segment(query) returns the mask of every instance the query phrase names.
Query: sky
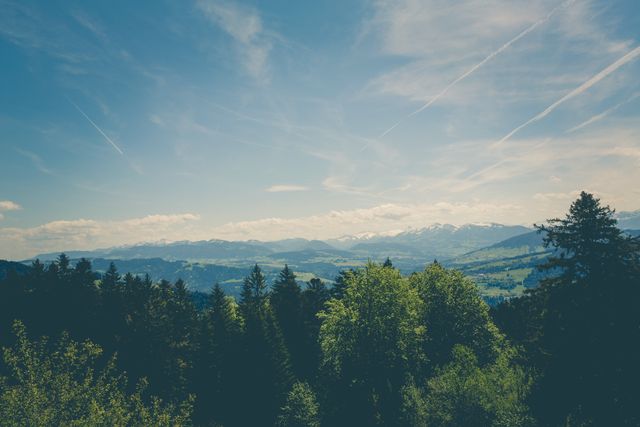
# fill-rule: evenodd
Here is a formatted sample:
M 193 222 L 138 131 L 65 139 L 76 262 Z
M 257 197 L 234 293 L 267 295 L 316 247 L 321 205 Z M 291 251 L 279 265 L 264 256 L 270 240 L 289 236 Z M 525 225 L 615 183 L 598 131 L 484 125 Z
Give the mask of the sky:
M 439 223 L 461 224 L 483 222 L 530 225 L 563 214 L 581 190 L 590 191 L 621 212 L 640 209 L 640 5 L 637 0 L 392 0 L 260 1 L 200 0 L 137 2 L 116 0 L 109 2 L 0 0 L 0 258 L 23 259 L 43 252 L 100 248 L 141 242 L 224 239 L 330 238 L 365 232 L 389 232 Z

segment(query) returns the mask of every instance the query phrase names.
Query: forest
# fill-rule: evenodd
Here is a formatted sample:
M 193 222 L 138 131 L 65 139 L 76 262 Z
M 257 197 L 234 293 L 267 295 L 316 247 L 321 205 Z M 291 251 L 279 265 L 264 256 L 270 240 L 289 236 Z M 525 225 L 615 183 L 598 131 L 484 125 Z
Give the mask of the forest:
M 475 283 L 460 272 L 429 261 L 423 271 L 404 276 L 390 260 L 340 272 L 332 285 L 315 278 L 302 285 L 286 264 L 271 286 L 257 263 L 248 273 L 237 301 L 216 284 L 211 289 L 206 304 L 196 304 L 186 282 L 153 281 L 149 278 L 120 273 L 113 263 L 105 274 L 96 273 L 87 259 L 74 264 L 63 253 L 52 263 L 35 262 L 26 271 L 10 271 L 0 284 L 0 424 L 10 426 L 466 426 L 640 426 L 638 391 L 640 378 L 640 241 L 617 229 L 614 210 L 584 191 L 563 216 L 536 226 L 553 254 L 538 266 L 542 280 L 523 295 L 490 308 L 481 297 Z

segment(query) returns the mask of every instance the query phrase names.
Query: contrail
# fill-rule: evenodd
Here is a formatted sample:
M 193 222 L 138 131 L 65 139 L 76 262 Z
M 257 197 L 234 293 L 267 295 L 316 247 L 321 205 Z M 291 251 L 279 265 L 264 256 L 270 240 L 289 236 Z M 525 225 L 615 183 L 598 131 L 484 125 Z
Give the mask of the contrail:
M 581 129 L 589 125 L 602 119 L 615 111 L 622 106 L 632 101 L 640 96 L 640 92 L 634 94 L 630 97 L 624 101 L 619 103 L 603 112 L 593 116 L 587 120 L 572 128 L 566 131 L 566 133 L 572 133 Z
M 470 75 L 489 61 L 501 53 L 523 37 L 547 21 L 559 10 L 566 7 L 576 0 L 568 0 L 551 10 L 546 16 L 534 23 L 498 49 L 490 54 L 481 61 L 472 67 L 453 81 L 421 107 L 411 113 L 380 134 L 379 138 L 384 137 L 396 127 L 405 119 L 409 118 L 421 112 L 430 106 L 447 93 L 450 89 Z
M 616 70 L 627 63 L 630 62 L 640 55 L 640 45 L 616 61 L 572 91 L 557 101 L 552 104 L 540 113 L 514 129 L 494 145 L 495 148 L 506 141 L 516 133 L 525 127 L 545 117 L 560 105 L 566 101 L 584 92 Z
M 124 153 L 119 146 L 104 133 L 101 128 L 97 126 L 85 112 L 77 105 L 67 97 L 67 99 L 92 125 L 106 140 L 119 154 L 124 155 Z

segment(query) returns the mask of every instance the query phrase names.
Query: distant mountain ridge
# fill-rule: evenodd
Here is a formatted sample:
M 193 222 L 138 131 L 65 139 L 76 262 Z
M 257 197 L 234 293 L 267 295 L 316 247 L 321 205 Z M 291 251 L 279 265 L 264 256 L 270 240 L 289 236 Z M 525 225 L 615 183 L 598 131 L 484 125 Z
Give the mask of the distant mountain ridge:
M 71 251 L 66 254 L 74 260 L 83 257 L 91 259 L 95 270 L 103 273 L 113 260 L 120 271 L 140 275 L 149 274 L 153 280 L 165 279 L 173 281 L 183 278 L 192 290 L 207 292 L 213 284 L 220 283 L 230 295 L 238 296 L 242 281 L 253 263 L 259 263 L 265 272 L 268 282 L 272 282 L 284 264 L 288 264 L 295 272 L 301 283 L 317 276 L 327 281 L 333 280 L 340 270 L 360 267 L 370 260 L 381 262 L 389 256 L 394 265 L 406 274 L 422 269 L 436 258 L 446 266 L 458 269 L 478 283 L 482 295 L 489 303 L 497 303 L 503 299 L 519 295 L 527 288 L 535 286 L 544 275 L 534 268 L 550 255 L 551 250 L 543 247 L 543 236 L 536 231 L 525 227 L 493 224 L 459 226 L 439 225 L 387 235 L 372 235 L 348 236 L 340 240 L 339 248 L 332 244 L 335 240 L 324 241 L 301 239 L 289 239 L 272 242 L 249 241 L 245 242 L 211 241 L 144 244 L 91 251 Z M 0 276 L 12 269 L 25 271 L 28 267 L 20 263 L 0 261 Z M 58 257 L 57 253 L 39 256 L 42 261 L 50 261 Z M 627 230 L 626 234 L 640 237 L 640 230 Z M 177 259 L 188 255 L 190 259 Z M 163 256 L 148 256 L 156 253 Z M 462 253 L 464 248 L 471 249 Z
M 508 238 L 530 231 L 527 227 L 496 224 L 471 224 L 460 226 L 445 224 L 435 224 L 429 227 L 400 232 L 390 235 L 384 233 L 359 236 L 349 236 L 338 239 L 312 240 L 297 238 L 266 242 L 253 240 L 243 241 L 210 240 L 206 241 L 186 241 L 167 243 L 147 243 L 128 246 L 82 251 L 65 251 L 71 258 L 99 258 L 122 259 L 157 258 L 168 260 L 240 260 L 257 259 L 274 256 L 278 258 L 277 254 L 299 252 L 318 252 L 343 257 L 355 254 L 359 257 L 389 256 L 435 258 L 449 258 L 496 243 Z M 44 260 L 54 259 L 59 253 L 44 253 L 34 257 Z
M 640 229 L 640 210 L 635 210 L 637 211 L 618 212 L 614 215 L 618 221 L 618 227 L 624 230 L 627 229 L 632 230 L 636 230 Z

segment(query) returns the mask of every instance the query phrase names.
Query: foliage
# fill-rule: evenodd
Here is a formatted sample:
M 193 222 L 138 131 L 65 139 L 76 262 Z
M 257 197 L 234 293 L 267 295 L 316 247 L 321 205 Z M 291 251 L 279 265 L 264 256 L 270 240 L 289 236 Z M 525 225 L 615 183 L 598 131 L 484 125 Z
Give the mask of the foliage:
M 602 425 L 637 425 L 640 421 L 640 412 L 632 397 L 640 377 L 640 368 L 637 363 L 640 358 L 640 316 L 635 305 L 640 295 L 640 247 L 637 240 L 623 235 L 616 225 L 612 210 L 590 194 L 583 193 L 571 206 L 565 219 L 550 219 L 548 225 L 539 226 L 540 231 L 546 233 L 545 244 L 555 250 L 554 255 L 541 268 L 553 273 L 552 277 L 543 280 L 538 288 L 529 291 L 525 297 L 505 304 L 495 310 L 495 317 L 513 342 L 527 349 L 526 362 L 540 373 L 531 398 L 532 406 L 537 417 L 543 424 Z
M 478 357 L 481 363 L 486 363 L 494 359 L 496 355 L 501 342 L 501 335 L 491 320 L 488 307 L 480 297 L 476 286 L 459 272 L 445 269 L 435 261 L 422 272 L 414 274 L 409 278 L 413 287 L 417 289 L 423 302 L 421 314 L 423 324 L 427 327 L 427 332 L 424 342 L 424 351 L 431 363 L 432 368 L 443 364 L 449 361 L 452 349 L 456 345 L 463 345 L 471 348 Z
M 303 360 L 305 340 L 304 335 L 305 333 L 302 312 L 302 293 L 300 287 L 296 281 L 296 277 L 286 264 L 274 283 L 270 295 L 270 303 L 282 334 L 285 344 L 288 348 L 294 373 L 299 377 L 303 371 Z
M 415 384 L 413 378 L 409 378 L 406 384 L 402 387 L 401 392 L 400 425 L 405 425 L 415 427 L 427 427 L 428 417 L 426 399 L 426 392 Z
M 478 359 L 470 349 L 458 345 L 453 348 L 452 361 L 443 368 L 439 369 L 437 375 L 428 381 L 425 410 L 427 421 L 426 426 L 474 426 L 511 427 L 532 425 L 532 420 L 527 414 L 527 407 L 522 403 L 528 391 L 529 382 L 522 370 L 511 363 L 511 358 L 508 352 L 501 353 L 494 362 L 483 367 L 478 366 Z
M 145 399 L 144 394 L 147 382 L 140 382 L 133 393 L 127 393 L 127 380 L 125 376 L 116 372 L 115 359 L 111 358 L 103 369 L 99 368 L 102 349 L 92 342 L 77 343 L 64 334 L 58 342 L 50 346 L 46 339 L 33 342 L 28 339 L 24 325 L 15 321 L 14 328 L 17 340 L 14 348 L 4 348 L 4 362 L 9 370 L 9 377 L 3 380 L 0 390 L 0 417 L 3 425 L 12 426 L 28 425 L 33 426 L 67 425 L 72 426 L 96 425 L 177 426 L 190 424 L 189 420 L 191 400 L 187 400 L 178 407 L 163 404 L 158 398 Z
M 321 324 L 321 320 L 318 315 L 324 308 L 325 304 L 330 298 L 330 292 L 322 281 L 317 278 L 313 278 L 307 283 L 307 287 L 302 294 L 302 312 L 304 331 L 304 343 L 302 355 L 300 359 L 302 367 L 301 372 L 301 378 L 313 379 L 319 368 L 321 352 L 319 341 L 319 337 Z
M 363 269 L 351 272 L 345 277 L 346 289 L 342 299 L 333 299 L 327 302 L 325 311 L 320 314 L 323 321 L 320 332 L 323 366 L 337 389 L 331 397 L 337 405 L 344 404 L 349 395 L 349 407 L 340 408 L 336 415 L 341 423 L 347 424 L 358 419 L 367 424 L 380 424 L 396 418 L 399 405 L 399 391 L 406 374 L 422 362 L 419 347 L 424 331 L 419 322 L 419 314 L 422 309 L 418 293 L 397 270 L 370 263 Z M 339 421 L 332 418 L 334 424 Z
M 194 387 L 197 397 L 194 415 L 194 421 L 204 424 L 209 420 L 215 420 L 225 425 L 231 424 L 236 417 L 236 413 L 240 410 L 240 398 L 241 392 L 235 371 L 238 367 L 238 355 L 240 351 L 242 325 L 237 306 L 234 300 L 226 295 L 220 286 L 216 283 L 210 295 L 208 308 L 202 313 L 198 351 L 196 355 L 195 368 L 198 374 L 194 379 Z
M 244 316 L 248 316 L 252 312 L 260 311 L 261 310 L 268 295 L 267 285 L 265 277 L 260 267 L 256 264 L 251 271 L 249 275 L 244 280 L 240 300 L 240 307 Z
M 271 287 L 261 268 L 255 264 L 244 281 L 238 303 L 216 284 L 206 302 L 195 305 L 193 295 L 183 280 L 154 282 L 149 278 L 121 273 L 111 264 L 103 275 L 94 272 L 88 259 L 73 262 L 65 255 L 46 265 L 37 261 L 20 275 L 9 271 L 0 281 L 0 345 L 7 347 L 0 371 L 0 415 L 3 425 L 176 425 L 242 426 L 251 425 L 417 426 L 640 425 L 636 388 L 640 380 L 640 315 L 636 307 L 640 296 L 640 243 L 617 230 L 612 210 L 584 192 L 563 219 L 554 219 L 540 228 L 549 252 L 525 255 L 512 263 L 529 268 L 551 253 L 538 275 L 540 286 L 528 290 L 524 297 L 507 300 L 489 312 L 474 283 L 462 273 L 435 263 L 406 278 L 388 261 L 341 272 L 332 288 L 313 277 L 302 291 L 293 271 L 286 265 Z M 35 337 L 64 335 L 60 341 L 27 340 L 25 328 Z M 502 266 L 499 261 L 479 267 L 494 275 Z M 8 333 L 15 318 L 17 335 Z M 117 362 L 102 356 L 117 353 Z
M 314 393 L 307 383 L 296 382 L 288 394 L 286 402 L 282 409 L 277 421 L 276 425 L 280 427 L 320 427 L 319 410 L 319 406 Z

